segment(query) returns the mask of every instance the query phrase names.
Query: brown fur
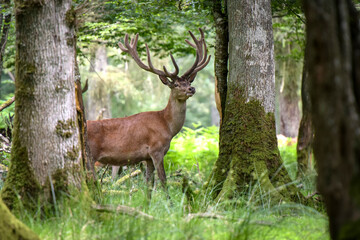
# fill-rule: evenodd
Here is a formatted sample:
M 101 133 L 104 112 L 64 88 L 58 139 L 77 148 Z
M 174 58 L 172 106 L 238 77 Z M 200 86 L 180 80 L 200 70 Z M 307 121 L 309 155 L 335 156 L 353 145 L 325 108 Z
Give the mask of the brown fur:
M 186 105 L 186 100 L 194 94 L 195 90 L 189 82 L 184 81 L 172 88 L 168 104 L 165 109 L 158 111 L 145 112 L 122 118 L 118 118 L 93 121 L 87 121 L 87 125 L 89 144 L 94 163 L 97 161 L 102 164 L 106 164 L 118 166 L 125 166 L 135 164 L 143 161 L 147 161 L 147 181 L 154 182 L 153 177 L 153 172 L 156 168 L 159 178 L 165 188 L 166 182 L 166 177 L 163 162 L 163 158 L 169 149 L 171 140 L 181 129 L 185 121 Z

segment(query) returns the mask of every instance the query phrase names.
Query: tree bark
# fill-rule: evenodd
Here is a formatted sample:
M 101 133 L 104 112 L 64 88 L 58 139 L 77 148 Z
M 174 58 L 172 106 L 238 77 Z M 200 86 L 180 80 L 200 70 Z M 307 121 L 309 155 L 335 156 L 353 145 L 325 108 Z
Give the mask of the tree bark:
M 2 193 L 2 198 L 10 209 L 18 207 L 18 194 L 25 208 L 33 209 L 38 204 L 54 203 L 62 192 L 68 192 L 72 189 L 83 189 L 82 178 L 82 166 L 80 154 L 81 146 L 79 140 L 79 135 L 75 100 L 75 84 L 74 39 L 74 13 L 71 0 L 56 1 L 52 0 L 45 2 L 34 0 L 24 2 L 19 0 L 15 2 L 16 36 L 16 75 L 15 92 L 16 98 L 15 109 L 14 134 L 12 146 L 11 163 L 8 175 Z
M 360 25 L 359 14 L 350 0 L 343 1 L 331 0 L 304 0 L 304 6 L 307 23 L 307 45 L 309 80 L 311 87 L 312 116 L 315 131 L 314 148 L 314 154 L 317 162 L 318 178 L 318 188 L 324 199 L 327 212 L 329 216 L 330 234 L 332 239 L 360 239 L 360 176 L 359 172 L 360 166 L 360 123 L 359 119 L 360 109 Z
M 215 26 L 216 35 L 215 50 L 214 71 L 215 69 L 215 96 L 216 106 L 220 116 L 220 123 L 222 122 L 223 114 L 225 111 L 225 106 L 227 89 L 228 61 L 228 45 L 229 39 L 228 24 L 227 7 L 226 0 L 213 0 L 213 14 Z
M 280 77 L 281 81 L 280 85 L 280 89 L 278 89 L 279 99 L 279 133 L 287 137 L 297 137 L 301 115 L 300 116 L 299 104 L 300 98 L 298 92 L 300 89 L 301 63 L 289 57 L 288 57 L 287 59 L 283 60 L 282 65 L 280 68 Z M 290 46 L 285 49 L 286 54 L 290 54 L 291 50 Z
M 10 2 L 9 0 L 6 0 L 1 2 L 0 12 L 0 29 L 1 33 L 0 42 L 0 85 L 1 85 L 2 79 L 1 75 L 3 67 L 3 61 L 5 50 L 6 45 L 8 37 L 8 33 L 10 28 L 10 23 L 12 18 Z M 2 96 L 1 87 L 0 88 L 0 99 Z M 3 11 L 7 11 L 6 12 L 5 16 L 2 12 Z
M 312 106 L 311 108 L 310 91 L 310 84 L 308 76 L 308 70 L 306 57 L 305 55 L 304 63 L 302 81 L 301 91 L 302 105 L 302 117 L 300 123 L 298 135 L 297 154 L 297 164 L 298 168 L 297 173 L 297 178 L 302 179 L 311 171 L 313 163 L 313 157 L 312 157 L 314 133 L 312 121 L 311 116 L 311 112 Z
M 208 187 L 217 199 L 230 198 L 238 194 L 247 193 L 249 189 L 260 193 L 260 188 L 263 194 L 270 196 L 274 203 L 284 199 L 298 201 L 298 192 L 294 185 L 286 185 L 291 181 L 286 170 L 282 165 L 277 144 L 274 115 L 275 97 L 275 82 L 272 25 L 270 1 L 251 1 L 247 0 L 235 1 L 228 0 L 229 29 L 229 75 L 225 111 L 220 131 L 219 157 L 215 165 Z

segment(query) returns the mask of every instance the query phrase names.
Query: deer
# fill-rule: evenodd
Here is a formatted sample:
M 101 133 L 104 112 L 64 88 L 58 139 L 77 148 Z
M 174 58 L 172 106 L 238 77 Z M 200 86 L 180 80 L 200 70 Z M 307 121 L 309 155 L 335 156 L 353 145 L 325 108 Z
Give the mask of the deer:
M 146 71 L 156 74 L 164 85 L 170 87 L 170 94 L 168 102 L 164 110 L 143 112 L 133 115 L 121 118 L 116 118 L 93 121 L 87 121 L 88 142 L 92 159 L 92 165 L 98 162 L 104 165 L 125 166 L 136 164 L 143 161 L 146 161 L 146 172 L 145 177 L 148 187 L 148 197 L 151 198 L 151 192 L 154 185 L 154 174 L 155 168 L 162 186 L 167 193 L 166 180 L 166 174 L 164 168 L 164 158 L 170 147 L 170 143 L 173 138 L 182 128 L 185 122 L 186 110 L 186 101 L 195 94 L 195 88 L 191 86 L 198 72 L 207 66 L 210 60 L 211 56 L 207 56 L 207 48 L 204 37 L 203 31 L 199 27 L 200 35 L 200 39 L 196 38 L 190 30 L 189 33 L 195 43 L 185 40 L 187 44 L 196 49 L 196 57 L 193 64 L 183 75 L 179 76 L 179 68 L 173 56 L 169 54 L 175 70 L 170 73 L 164 65 L 162 70 L 153 67 L 148 46 L 146 43 L 147 65 L 142 61 L 137 53 L 138 33 L 129 41 L 129 35 L 125 34 L 124 43 L 118 42 L 119 48 L 124 52 L 129 54 L 140 68 Z

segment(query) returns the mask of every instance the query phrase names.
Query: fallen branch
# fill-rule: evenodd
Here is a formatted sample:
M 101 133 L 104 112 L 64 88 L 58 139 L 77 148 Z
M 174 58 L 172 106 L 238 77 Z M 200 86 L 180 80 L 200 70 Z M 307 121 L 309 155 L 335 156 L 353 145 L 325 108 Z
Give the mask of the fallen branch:
M 92 208 L 97 211 L 99 212 L 118 213 L 122 213 L 130 216 L 141 217 L 151 220 L 154 220 L 154 217 L 136 209 L 128 206 L 120 205 L 115 206 L 109 205 L 92 205 Z
M 8 100 L 0 106 L 0 112 L 10 106 L 15 100 L 15 96 L 14 96 Z
M 189 222 L 190 221 L 195 218 L 202 218 L 219 219 L 223 219 L 227 220 L 226 219 L 224 216 L 212 213 L 194 213 L 192 214 L 188 214 L 186 218 L 185 217 L 185 221 Z
M 134 188 L 136 189 L 131 189 L 130 191 L 118 190 L 112 190 L 114 189 L 107 190 L 103 190 L 103 192 L 104 194 L 117 195 L 123 194 L 130 195 L 134 193 L 138 192 L 138 189 Z
M 272 223 L 263 221 L 253 221 L 244 219 L 240 219 L 234 218 L 236 219 L 231 218 L 227 218 L 221 215 L 212 213 L 191 213 L 193 214 L 188 214 L 185 219 L 185 221 L 189 222 L 190 221 L 193 219 L 198 218 L 204 218 L 215 219 L 219 219 L 227 221 L 234 221 L 243 222 L 247 221 L 250 223 L 248 224 L 253 224 L 269 226 L 273 225 Z
M 133 172 L 127 175 L 126 175 L 118 180 L 116 181 L 115 186 L 118 185 L 116 186 L 120 185 L 127 180 L 140 174 L 141 172 L 141 170 L 137 170 Z

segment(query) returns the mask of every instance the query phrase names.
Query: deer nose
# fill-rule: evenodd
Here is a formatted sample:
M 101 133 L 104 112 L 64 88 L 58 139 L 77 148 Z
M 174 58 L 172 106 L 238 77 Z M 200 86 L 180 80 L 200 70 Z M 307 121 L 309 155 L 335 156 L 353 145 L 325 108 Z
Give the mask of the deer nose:
M 195 89 L 194 87 L 190 87 L 189 86 L 188 91 L 194 94 L 196 90 Z

